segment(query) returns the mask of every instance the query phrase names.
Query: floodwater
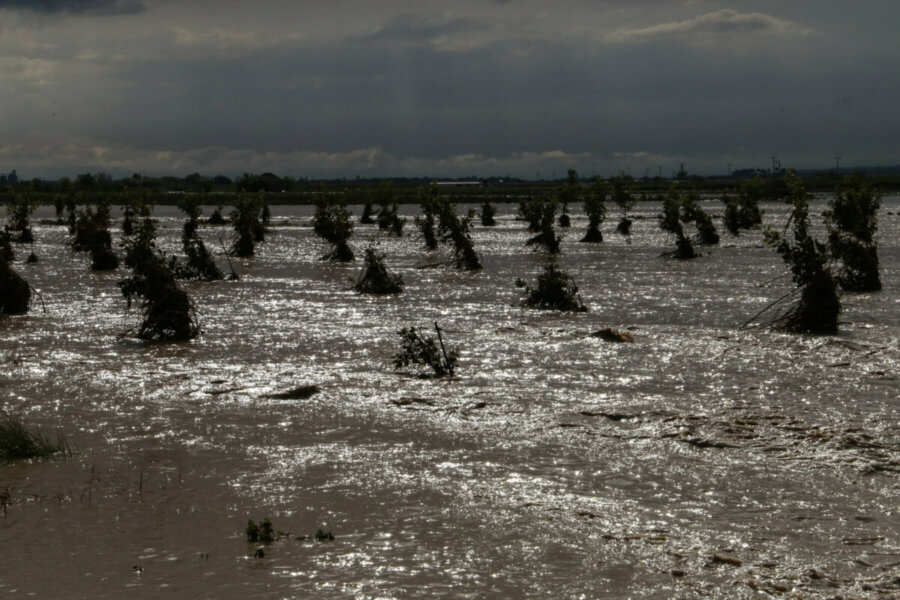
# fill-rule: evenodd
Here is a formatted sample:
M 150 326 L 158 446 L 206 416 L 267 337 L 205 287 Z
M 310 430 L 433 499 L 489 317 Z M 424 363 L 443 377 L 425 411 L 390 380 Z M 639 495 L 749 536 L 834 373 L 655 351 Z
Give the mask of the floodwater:
M 124 273 L 92 274 L 88 257 L 69 252 L 65 227 L 35 225 L 37 265 L 13 264 L 40 293 L 28 315 L 0 319 L 0 406 L 42 432 L 63 434 L 75 451 L 71 458 L 0 465 L 0 490 L 9 489 L 10 504 L 0 516 L 0 596 L 7 598 L 765 598 L 891 598 L 900 593 L 900 199 L 888 196 L 882 203 L 878 241 L 885 290 L 876 294 L 844 294 L 839 335 L 789 335 L 740 325 L 791 287 L 786 267 L 757 231 L 724 240 L 692 262 L 659 258 L 675 245 L 656 225 L 657 204 L 640 204 L 630 242 L 614 233 L 615 211 L 604 226 L 604 244 L 579 244 L 586 220 L 576 209 L 559 261 L 576 279 L 589 313 L 561 314 L 520 308 L 516 277 L 532 282 L 547 258 L 524 247 L 529 235 L 509 204 L 500 206 L 498 228 L 474 227 L 473 238 L 485 269 L 475 274 L 420 266 L 447 259 L 446 251 L 427 253 L 411 220 L 401 240 L 357 224 L 353 239 L 357 255 L 372 241 L 406 282 L 405 293 L 392 297 L 359 296 L 350 287 L 362 267 L 320 262 L 326 248 L 309 227 L 310 207 L 273 207 L 273 231 L 254 259 L 234 261 L 240 282 L 184 283 L 200 314 L 203 335 L 188 343 L 150 346 L 116 336 L 139 322 L 115 286 Z M 437 381 L 394 372 L 390 362 L 402 326 L 432 327 L 435 320 L 461 353 L 457 379 Z M 258 557 L 244 535 L 247 521 L 268 518 L 282 535 Z M 182 218 L 174 208 L 158 208 L 161 247 L 177 251 Z M 604 326 L 632 332 L 635 344 L 613 344 L 589 335 Z M 322 391 L 303 401 L 266 397 L 307 383 Z M 781 227 L 787 212 L 783 204 L 765 204 L 765 222 Z M 212 251 L 229 229 L 206 227 L 200 231 Z M 320 528 L 336 539 L 318 542 L 311 537 Z M 52 217 L 43 207 L 34 220 Z

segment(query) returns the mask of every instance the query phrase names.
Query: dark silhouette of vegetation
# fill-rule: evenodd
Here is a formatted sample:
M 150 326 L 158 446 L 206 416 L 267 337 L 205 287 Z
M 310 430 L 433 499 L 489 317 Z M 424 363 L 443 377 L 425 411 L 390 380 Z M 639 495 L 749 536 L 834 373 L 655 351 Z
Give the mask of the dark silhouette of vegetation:
M 4 262 L 12 262 L 15 258 L 15 252 L 11 242 L 12 237 L 8 229 L 5 225 L 3 230 L 0 230 L 0 259 Z
M 110 218 L 110 209 L 108 204 L 100 201 L 93 210 L 88 206 L 79 211 L 76 219 L 72 244 L 73 250 L 77 252 L 91 252 L 91 270 L 96 271 L 114 270 L 118 267 L 119 261 L 112 249 L 112 238 L 109 230 Z
M 364 203 L 363 210 L 360 219 L 360 224 L 371 224 L 375 223 L 373 206 L 371 198 L 367 193 L 366 198 Z
M 659 218 L 660 228 L 676 236 L 676 250 L 668 255 L 678 259 L 691 259 L 697 256 L 692 243 L 684 231 L 684 222 L 688 221 L 684 213 L 683 201 L 686 197 L 672 188 L 665 198 L 663 204 L 663 212 Z
M 539 208 L 540 210 L 539 233 L 526 241 L 526 245 L 531 246 L 542 246 L 551 254 L 558 254 L 560 251 L 561 236 L 557 236 L 554 229 L 554 223 L 557 206 L 557 199 L 545 199 L 541 204 Z
M 222 206 L 218 206 L 211 214 L 207 222 L 211 225 L 223 225 L 227 223 L 226 219 L 222 216 Z
M 332 245 L 332 250 L 323 256 L 321 260 L 329 260 L 335 262 L 349 262 L 355 259 L 353 252 L 348 242 L 353 230 L 352 214 L 343 204 L 338 201 L 337 197 L 326 189 L 322 188 L 320 191 L 313 223 L 315 233 Z
M 879 273 L 879 263 L 877 249 L 874 237 L 877 230 L 877 217 L 881 196 L 872 186 L 865 183 L 859 175 L 845 177 L 842 188 L 836 192 L 825 214 L 831 256 L 839 262 L 840 266 L 836 279 L 841 288 L 848 291 L 865 292 L 879 291 L 882 286 Z
M 6 251 L 0 247 L 0 315 L 7 314 L 23 314 L 27 312 L 31 296 L 31 289 L 27 281 L 12 269 L 7 258 Z
M 320 527 L 313 536 L 316 542 L 333 541 L 335 538 L 331 531 L 326 532 L 322 529 Z
M 422 217 L 415 218 L 415 223 L 422 233 L 426 247 L 430 250 L 435 250 L 438 246 L 438 240 L 435 230 L 435 217 L 441 208 L 441 201 L 438 196 L 437 186 L 432 185 L 427 188 L 419 188 L 417 194 L 422 212 Z
M 516 282 L 517 287 L 524 288 L 524 297 L 521 302 L 523 306 L 533 308 L 549 310 L 580 312 L 587 312 L 587 307 L 582 303 L 575 280 L 566 272 L 558 269 L 555 262 L 551 262 L 544 269 L 543 273 L 539 274 L 536 285 L 532 287 L 520 278 Z
M 138 297 L 142 299 L 143 320 L 137 331 L 137 337 L 148 342 L 182 341 L 191 339 L 200 333 L 193 305 L 187 294 L 178 287 L 176 280 L 164 257 L 158 250 L 155 243 L 155 223 L 149 218 L 143 220 L 133 236 L 124 242 L 126 266 L 132 269 L 132 275 L 121 280 L 118 284 L 130 307 L 134 298 Z
M 761 224 L 762 220 L 762 212 L 758 206 L 758 202 L 762 199 L 764 186 L 763 181 L 758 177 L 752 180 L 745 182 L 739 188 L 737 197 L 731 196 L 726 197 L 724 201 L 726 206 L 724 218 L 724 222 L 727 229 L 732 235 L 739 235 L 741 230 L 750 229 Z
M 414 365 L 432 368 L 434 378 L 439 378 L 447 376 L 454 376 L 455 369 L 459 353 L 458 348 L 447 350 L 444 345 L 440 327 L 435 322 L 435 327 L 438 337 L 438 342 L 431 336 L 426 337 L 417 332 L 415 327 L 401 329 L 398 333 L 402 339 L 401 351 L 394 355 L 392 359 L 395 369 L 399 369 Z
M 381 208 L 377 219 L 378 225 L 380 230 L 385 230 L 398 237 L 402 237 L 402 232 L 406 219 L 399 216 L 398 211 L 399 207 L 393 182 L 384 182 L 378 188 L 376 192 L 377 200 Z
M 470 211 L 465 217 L 460 217 L 456 214 L 454 205 L 445 198 L 440 204 L 438 230 L 441 240 L 445 243 L 452 243 L 454 248 L 454 258 L 456 268 L 466 270 L 478 270 L 482 268 L 479 258 L 474 249 L 469 232 L 471 222 L 475 215 L 474 211 Z
M 29 220 L 36 207 L 29 193 L 19 193 L 12 186 L 8 186 L 5 193 L 6 199 L 8 219 L 8 231 L 18 233 L 13 238 L 13 242 L 26 244 L 34 242 L 33 234 Z
M 569 203 L 577 203 L 582 194 L 582 187 L 578 180 L 577 170 L 569 169 L 567 175 L 567 180 L 561 187 L 558 192 L 558 197 L 561 209 L 559 220 L 559 227 L 568 228 L 571 223 L 568 208 Z
M 813 238 L 810 232 L 808 197 L 803 181 L 791 171 L 787 177 L 789 200 L 794 206 L 783 234 L 769 230 L 766 235 L 767 242 L 774 246 L 791 269 L 794 283 L 798 286 L 794 291 L 766 308 L 777 306 L 786 301 L 791 302 L 786 311 L 771 322 L 776 327 L 791 332 L 828 334 L 837 331 L 837 319 L 841 308 L 836 289 L 837 285 L 828 267 L 829 252 L 827 246 Z M 783 235 L 793 225 L 793 240 L 789 240 Z M 793 300 L 799 291 L 799 300 Z
M 684 195 L 683 203 L 683 211 L 686 219 L 693 222 L 697 229 L 697 240 L 700 245 L 718 245 L 720 238 L 709 214 L 704 211 L 699 203 L 699 196 L 694 192 L 689 192 Z
M 388 272 L 384 264 L 384 255 L 377 253 L 374 248 L 366 248 L 365 253 L 365 266 L 362 273 L 354 285 L 354 289 L 359 293 L 376 294 L 392 294 L 402 292 L 404 284 L 401 275 L 393 275 Z
M 496 225 L 495 217 L 496 213 L 496 208 L 491 204 L 489 200 L 485 200 L 481 206 L 481 225 L 487 227 L 491 227 Z
M 7 414 L 0 414 L 0 463 L 23 459 L 46 458 L 59 453 L 69 453 L 69 445 L 60 435 L 54 443 L 45 435 L 28 430 L 19 419 Z
M 627 236 L 631 234 L 632 220 L 628 218 L 628 213 L 635 206 L 637 199 L 633 193 L 630 185 L 626 185 L 630 179 L 620 172 L 620 175 L 612 179 L 612 199 L 615 203 L 622 211 L 622 217 L 617 226 L 616 231 L 621 234 Z
M 248 520 L 246 531 L 247 542 L 254 542 L 269 543 L 275 541 L 275 532 L 272 523 L 267 517 L 260 524 L 256 524 L 253 520 Z
M 520 201 L 518 209 L 519 217 L 528 223 L 528 230 L 532 232 L 537 232 L 541 230 L 541 222 L 543 214 L 543 208 L 546 202 L 541 198 L 530 196 L 525 199 Z
M 235 231 L 235 239 L 232 245 L 231 253 L 239 257 L 252 257 L 255 252 L 255 245 L 264 241 L 266 229 L 261 219 L 261 215 L 265 202 L 264 193 L 251 194 L 247 193 L 240 193 L 230 216 L 230 220 Z
M 580 241 L 590 243 L 602 243 L 603 237 L 600 228 L 605 219 L 607 210 L 605 202 L 609 185 L 599 176 L 595 178 L 594 184 L 585 196 L 584 201 L 584 210 L 588 218 L 588 228 L 586 234 Z
M 201 213 L 201 200 L 194 196 L 185 196 L 179 204 L 179 208 L 189 217 L 183 226 L 182 235 L 182 246 L 185 253 L 185 263 L 180 265 L 174 255 L 170 260 L 170 268 L 177 278 L 184 279 L 206 281 L 216 281 L 224 279 L 224 275 L 215 262 L 199 235 L 198 231 Z

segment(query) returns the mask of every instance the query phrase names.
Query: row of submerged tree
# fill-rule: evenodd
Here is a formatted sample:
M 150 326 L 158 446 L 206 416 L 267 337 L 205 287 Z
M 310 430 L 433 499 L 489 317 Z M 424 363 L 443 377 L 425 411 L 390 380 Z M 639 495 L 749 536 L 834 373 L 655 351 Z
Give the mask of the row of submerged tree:
M 836 287 L 851 291 L 874 291 L 881 288 L 875 240 L 880 195 L 858 177 L 847 177 L 824 213 L 828 239 L 817 241 L 810 232 L 809 197 L 801 179 L 792 174 L 786 179 L 792 211 L 782 231 L 767 230 L 766 238 L 790 267 L 796 289 L 768 307 L 766 322 L 789 331 L 826 333 L 835 331 L 840 306 Z M 166 256 L 155 244 L 156 230 L 150 203 L 141 194 L 130 194 L 123 200 L 122 249 L 131 275 L 118 283 L 129 306 L 139 298 L 144 316 L 136 336 L 147 341 L 185 340 L 197 335 L 199 327 L 191 300 L 177 284 L 178 279 L 213 281 L 225 278 L 199 234 L 202 198 L 186 196 L 180 205 L 187 217 L 181 234 L 184 257 Z M 552 260 L 531 286 L 520 279 L 524 306 L 565 311 L 587 311 L 573 278 L 555 263 L 562 237 L 555 228 L 570 228 L 569 206 L 580 201 L 589 224 L 581 243 L 602 243 L 608 203 L 614 204 L 621 212 L 615 231 L 627 237 L 632 233 L 630 213 L 638 200 L 623 177 L 581 184 L 574 169 L 554 196 L 527 198 L 519 202 L 518 215 L 533 233 L 525 245 L 546 251 Z M 445 245 L 452 249 L 451 265 L 471 272 L 483 267 L 471 239 L 471 225 L 477 214 L 473 209 L 460 216 L 454 204 L 432 185 L 417 192 L 421 215 L 414 220 L 428 250 Z M 720 237 L 709 214 L 703 210 L 698 194 L 672 187 L 661 200 L 660 228 L 675 238 L 675 249 L 665 255 L 679 260 L 699 257 L 696 246 L 716 245 Z M 73 193 L 57 205 L 57 223 L 69 225 L 73 251 L 91 253 L 91 269 L 101 271 L 119 267 L 109 228 L 111 220 L 109 204 L 78 208 L 79 198 Z M 8 222 L 0 236 L 0 291 L 0 314 L 27 311 L 30 294 L 28 284 L 8 266 L 14 255 L 12 244 L 34 242 L 29 220 L 34 208 L 21 194 L 7 194 Z M 345 263 L 356 258 L 350 242 L 355 220 L 339 194 L 321 188 L 312 222 L 315 233 L 331 246 L 321 259 Z M 220 238 L 226 256 L 250 257 L 265 239 L 271 216 L 263 194 L 241 193 L 228 219 L 235 231 L 229 249 Z M 761 182 L 747 182 L 735 196 L 725 198 L 724 225 L 733 236 L 762 225 Z M 360 293 L 389 294 L 403 291 L 402 278 L 387 271 L 384 254 L 369 246 L 364 252 L 364 269 L 353 287 Z M 406 219 L 400 216 L 393 185 L 385 182 L 374 195 L 377 211 L 371 202 L 365 205 L 359 222 L 375 224 L 390 235 L 402 236 Z M 486 200 L 480 208 L 482 226 L 494 226 L 496 209 Z M 213 224 L 226 222 L 219 206 L 207 222 Z

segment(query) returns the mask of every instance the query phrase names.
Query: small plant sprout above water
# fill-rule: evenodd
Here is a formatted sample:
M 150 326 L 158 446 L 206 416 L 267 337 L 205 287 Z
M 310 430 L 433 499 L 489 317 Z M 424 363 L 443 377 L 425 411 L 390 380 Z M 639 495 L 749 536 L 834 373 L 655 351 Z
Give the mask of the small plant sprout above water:
M 13 270 L 5 256 L 4 250 L 0 247 L 0 315 L 9 314 L 24 314 L 28 311 L 31 295 L 31 289 L 26 280 Z
M 525 245 L 532 246 L 542 246 L 549 254 L 558 254 L 560 251 L 561 236 L 557 236 L 554 229 L 554 221 L 558 203 L 555 198 L 544 199 L 539 208 L 540 216 L 538 234 L 527 240 Z
M 538 277 L 536 285 L 532 287 L 520 278 L 516 282 L 517 287 L 524 288 L 524 297 L 521 302 L 522 306 L 539 309 L 578 312 L 586 312 L 587 308 L 582 301 L 578 292 L 578 288 L 574 280 L 567 272 L 559 270 L 554 262 L 550 262 Z
M 23 425 L 21 421 L 9 415 L 0 413 L 0 463 L 21 459 L 44 458 L 60 453 L 68 453 L 69 449 L 68 444 L 61 436 L 54 442 L 42 434 L 30 431 Z
M 779 233 L 770 229 L 766 235 L 767 242 L 775 247 L 786 263 L 790 266 L 796 288 L 793 292 L 778 299 L 752 318 L 745 326 L 769 310 L 789 305 L 778 316 L 769 322 L 777 328 L 792 332 L 827 334 L 836 332 L 838 315 L 841 309 L 840 302 L 837 296 L 837 285 L 828 267 L 828 247 L 813 238 L 810 232 L 808 197 L 803 181 L 791 171 L 787 176 L 788 198 L 793 204 L 793 209 L 783 232 Z M 793 240 L 788 240 L 784 234 L 791 225 L 793 229 Z M 795 299 L 799 292 L 799 300 Z
M 319 192 L 313 224 L 315 233 L 324 240 L 331 244 L 332 250 L 323 256 L 321 260 L 328 260 L 334 262 L 349 262 L 355 259 L 353 252 L 349 245 L 348 241 L 352 234 L 353 230 L 352 214 L 343 204 L 339 202 L 336 195 L 330 192 L 323 187 Z
M 247 522 L 246 533 L 247 541 L 254 543 L 269 543 L 275 541 L 275 533 L 272 522 L 267 518 L 257 525 L 252 519 Z
M 453 377 L 459 353 L 458 348 L 447 350 L 444 344 L 441 330 L 435 321 L 435 328 L 438 338 L 437 342 L 430 336 L 426 337 L 422 335 L 413 327 L 401 329 L 398 333 L 402 339 L 402 350 L 391 358 L 395 369 L 399 369 L 414 365 L 431 368 L 434 378 L 440 378 L 448 376 Z
M 585 196 L 584 203 L 584 210 L 588 218 L 588 227 L 586 235 L 579 241 L 589 243 L 602 243 L 603 237 L 600 228 L 605 219 L 607 210 L 605 204 L 608 186 L 605 180 L 597 176 L 592 186 Z
M 475 251 L 469 232 L 471 222 L 475 215 L 474 211 L 470 211 L 465 217 L 460 217 L 456 214 L 454 205 L 446 199 L 440 203 L 438 231 L 443 243 L 453 243 L 455 265 L 457 269 L 474 271 L 482 268 L 479 257 Z
M 880 290 L 882 286 L 879 274 L 879 263 L 876 244 L 874 238 L 877 228 L 877 214 L 880 204 L 880 194 L 873 189 L 871 185 L 865 184 L 859 175 L 853 175 L 844 179 L 842 186 L 835 194 L 825 215 L 828 232 L 830 255 L 840 264 L 836 279 L 843 290 L 859 292 L 871 292 Z
M 370 247 L 365 250 L 365 267 L 359 278 L 354 285 L 354 289 L 359 293 L 376 294 L 392 294 L 402 292 L 404 284 L 401 275 L 393 275 L 388 272 L 384 264 L 384 255 L 377 253 L 375 249 Z

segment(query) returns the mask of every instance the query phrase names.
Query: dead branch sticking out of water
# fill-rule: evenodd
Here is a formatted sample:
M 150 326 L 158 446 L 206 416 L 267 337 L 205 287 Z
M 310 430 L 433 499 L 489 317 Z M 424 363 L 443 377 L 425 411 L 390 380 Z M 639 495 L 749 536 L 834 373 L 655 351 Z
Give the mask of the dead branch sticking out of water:
M 376 294 L 392 294 L 402 292 L 404 284 L 401 275 L 393 275 L 388 272 L 384 264 L 384 254 L 378 254 L 374 248 L 367 248 L 365 252 L 365 267 L 359 278 L 354 285 L 354 289 L 359 293 Z

